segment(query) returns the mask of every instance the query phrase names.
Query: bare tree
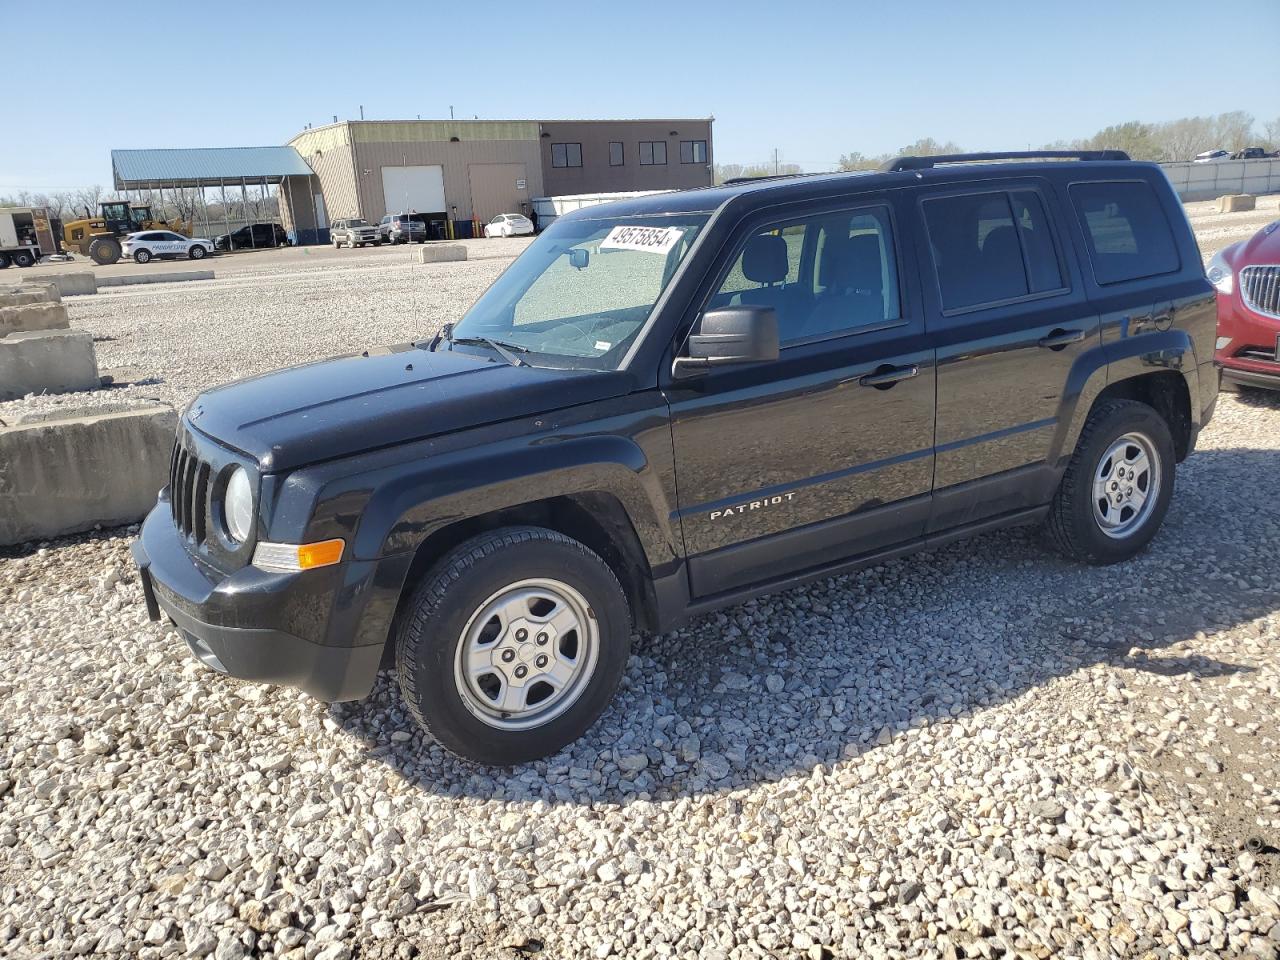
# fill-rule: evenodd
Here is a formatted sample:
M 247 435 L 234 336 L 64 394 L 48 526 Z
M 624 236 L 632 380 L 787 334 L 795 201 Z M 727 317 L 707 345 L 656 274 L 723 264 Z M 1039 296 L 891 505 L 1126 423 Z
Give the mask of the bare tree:
M 1268 147 L 1272 150 L 1280 149 L 1280 117 L 1268 122 L 1264 125 L 1265 138 Z
M 90 218 L 98 216 L 100 204 L 105 197 L 105 192 L 103 187 L 97 184 L 79 189 L 70 194 L 76 215 L 85 215 L 86 209 Z
M 1219 147 L 1234 152 L 1239 151 L 1248 146 L 1253 138 L 1254 117 L 1244 111 L 1232 111 L 1218 115 L 1215 119 L 1215 130 Z

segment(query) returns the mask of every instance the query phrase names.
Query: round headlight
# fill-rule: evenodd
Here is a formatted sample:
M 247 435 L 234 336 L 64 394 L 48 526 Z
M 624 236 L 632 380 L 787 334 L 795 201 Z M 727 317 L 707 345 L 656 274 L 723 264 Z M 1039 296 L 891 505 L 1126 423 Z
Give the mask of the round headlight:
M 1221 250 L 1211 259 L 1206 271 L 1207 277 L 1213 286 L 1221 293 L 1229 295 L 1233 292 L 1234 280 L 1234 273 Z
M 238 543 L 246 542 L 251 536 L 253 529 L 253 516 L 254 512 L 253 495 L 250 479 L 246 471 L 236 466 L 227 484 L 224 499 L 224 513 L 227 530 L 232 540 Z

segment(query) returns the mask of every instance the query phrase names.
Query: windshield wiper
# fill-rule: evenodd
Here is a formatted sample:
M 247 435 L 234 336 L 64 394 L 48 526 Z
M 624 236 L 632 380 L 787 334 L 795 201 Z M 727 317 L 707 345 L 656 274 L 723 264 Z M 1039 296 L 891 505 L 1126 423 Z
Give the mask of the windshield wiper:
M 525 361 L 517 356 L 515 352 L 526 353 L 530 352 L 528 347 L 497 340 L 486 336 L 450 337 L 449 342 L 460 344 L 476 344 L 488 346 L 503 357 L 509 364 L 517 367 L 530 365 Z

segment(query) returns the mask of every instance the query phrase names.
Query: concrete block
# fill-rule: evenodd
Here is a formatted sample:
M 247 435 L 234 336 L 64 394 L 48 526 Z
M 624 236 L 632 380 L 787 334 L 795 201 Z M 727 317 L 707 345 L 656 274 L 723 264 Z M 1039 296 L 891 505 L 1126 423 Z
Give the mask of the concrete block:
M 0 339 L 12 333 L 28 331 L 66 329 L 70 326 L 65 306 L 61 303 L 42 302 L 16 306 L 0 306 Z
M 62 296 L 92 294 L 97 292 L 97 280 L 93 272 L 76 272 L 63 274 L 53 274 L 24 279 L 24 284 L 41 283 L 54 285 Z
M 436 243 L 427 243 L 419 248 L 419 263 L 425 263 L 450 262 L 467 260 L 467 248 L 460 244 Z
M 1238 194 L 1218 197 L 1218 213 L 1224 213 L 1252 211 L 1256 209 L 1256 198 L 1249 194 Z
M 92 338 L 86 331 L 58 331 L 16 332 L 0 340 L 0 401 L 16 399 L 30 393 L 59 393 L 98 388 L 100 382 Z
M 97 278 L 98 287 L 112 287 L 145 284 L 168 283 L 215 279 L 214 270 L 197 270 L 189 271 L 120 275 Z
M 55 285 L 46 283 L 21 286 L 12 286 L 0 291 L 0 306 L 20 306 L 34 303 L 61 302 L 61 295 Z
M 104 526 L 137 522 L 155 505 L 157 492 L 166 481 L 177 422 L 175 410 L 161 403 L 122 409 L 92 408 L 36 417 L 0 429 L 0 546 L 50 538 Z

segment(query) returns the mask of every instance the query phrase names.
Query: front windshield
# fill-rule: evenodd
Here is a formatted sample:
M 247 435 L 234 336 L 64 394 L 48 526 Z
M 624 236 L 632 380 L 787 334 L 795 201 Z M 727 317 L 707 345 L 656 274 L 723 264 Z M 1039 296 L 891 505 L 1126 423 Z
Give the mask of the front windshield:
M 528 353 L 527 362 L 615 370 L 709 217 L 685 214 L 668 216 L 557 220 L 502 274 L 453 329 L 453 339 L 488 338 Z
M 368 225 L 366 221 L 362 219 L 355 219 L 348 221 L 348 226 L 355 227 L 366 226 Z

